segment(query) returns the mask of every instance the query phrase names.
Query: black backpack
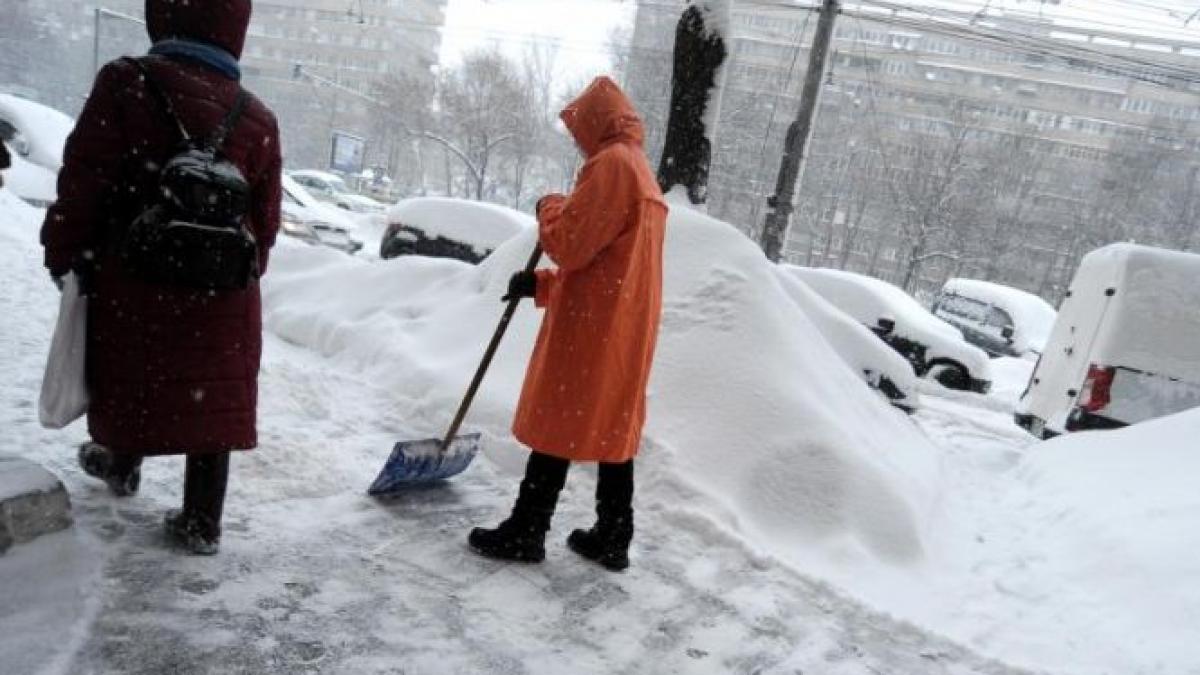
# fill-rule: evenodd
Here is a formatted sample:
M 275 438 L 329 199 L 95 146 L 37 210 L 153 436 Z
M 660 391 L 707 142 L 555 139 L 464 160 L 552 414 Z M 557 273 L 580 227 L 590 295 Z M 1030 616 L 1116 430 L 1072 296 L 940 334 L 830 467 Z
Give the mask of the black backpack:
M 128 58 L 141 72 L 147 88 L 158 101 L 181 135 L 181 150 L 165 162 L 160 171 L 157 193 L 148 199 L 142 212 L 127 229 L 119 244 L 119 256 L 125 268 L 138 278 L 155 283 L 211 291 L 245 289 L 258 274 L 258 252 L 255 238 L 246 225 L 250 188 L 241 171 L 223 155 L 221 149 L 230 131 L 234 128 L 249 100 L 245 90 L 240 90 L 232 107 L 216 130 L 207 139 L 197 140 L 189 135 L 167 96 L 141 61 Z

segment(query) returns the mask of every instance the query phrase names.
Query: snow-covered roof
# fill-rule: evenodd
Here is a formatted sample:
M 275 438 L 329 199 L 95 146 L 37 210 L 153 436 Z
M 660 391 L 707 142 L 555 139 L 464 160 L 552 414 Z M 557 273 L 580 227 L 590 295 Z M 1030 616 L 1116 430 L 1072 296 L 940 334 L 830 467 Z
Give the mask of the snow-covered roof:
M 28 161 L 54 172 L 61 168 L 63 151 L 67 138 L 74 128 L 75 120 L 69 116 L 52 108 L 15 95 L 0 93 L 0 118 L 9 121 L 18 131 L 29 145 Z
M 1105 309 L 1105 330 L 1097 337 L 1093 353 L 1098 358 L 1148 372 L 1163 373 L 1200 384 L 1200 255 L 1125 243 L 1119 243 L 1100 248 L 1084 257 L 1077 275 L 1090 275 L 1099 282 L 1091 292 L 1106 285 L 1115 289 L 1110 306 Z M 1073 282 L 1072 293 L 1081 293 L 1085 291 Z
M 1054 307 L 1038 296 L 1018 289 L 986 281 L 960 278 L 952 278 L 943 285 L 943 292 L 959 294 L 995 306 L 1005 311 L 1014 320 L 1014 347 L 1022 354 L 1030 349 L 1041 352 L 1053 328 L 1057 313 Z
M 419 197 L 403 200 L 390 208 L 387 217 L 389 223 L 400 224 L 418 229 L 431 238 L 441 237 L 471 246 L 481 255 L 496 248 L 504 242 L 523 231 L 536 228 L 536 220 L 531 216 L 496 204 L 445 197 Z

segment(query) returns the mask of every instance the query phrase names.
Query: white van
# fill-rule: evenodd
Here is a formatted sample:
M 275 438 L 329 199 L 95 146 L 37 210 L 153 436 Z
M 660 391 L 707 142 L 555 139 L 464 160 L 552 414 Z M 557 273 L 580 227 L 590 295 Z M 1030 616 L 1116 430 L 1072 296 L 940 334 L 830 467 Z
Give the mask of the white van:
M 1085 255 L 1062 304 L 1051 335 L 1017 407 L 1016 422 L 1040 438 L 1081 430 L 1117 428 L 1200 406 L 1200 255 L 1127 244 L 1114 244 Z

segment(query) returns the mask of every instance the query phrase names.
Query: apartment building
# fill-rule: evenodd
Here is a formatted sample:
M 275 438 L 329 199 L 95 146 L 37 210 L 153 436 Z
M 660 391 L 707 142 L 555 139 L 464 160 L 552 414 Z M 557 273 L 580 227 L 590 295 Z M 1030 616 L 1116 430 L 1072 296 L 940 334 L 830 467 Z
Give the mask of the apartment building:
M 914 232 L 896 223 L 911 214 L 897 213 L 898 195 L 879 195 L 924 173 L 936 178 L 937 158 L 930 148 L 957 138 L 976 154 L 1012 147 L 1032 169 L 1022 178 L 1020 218 L 1028 232 L 1007 256 L 1006 269 L 996 270 L 996 261 L 933 258 L 920 270 L 928 287 L 949 273 L 981 273 L 1046 294 L 1073 262 L 1061 250 L 1094 195 L 1096 178 L 1121 148 L 1158 144 L 1195 158 L 1198 151 L 1194 125 L 1200 122 L 1196 85 L 1187 74 L 1200 65 L 1200 45 L 1106 30 L 1055 25 L 1036 12 L 984 18 L 942 11 L 923 14 L 898 5 L 843 13 L 838 21 L 809 158 L 785 255 L 799 263 L 845 267 L 900 281 Z M 709 211 L 757 238 L 767 196 L 773 192 L 784 135 L 797 108 L 817 16 L 807 8 L 736 2 L 723 102 L 710 181 Z M 648 57 L 669 45 L 679 7 L 650 0 L 639 3 L 627 81 L 642 110 L 665 118 L 669 87 L 641 81 L 663 77 L 663 68 Z M 657 155 L 662 139 L 652 133 L 650 151 Z
M 244 83 L 272 107 L 279 119 L 287 165 L 291 168 L 328 168 L 334 132 L 360 137 L 366 144 L 365 164 L 387 163 L 394 140 L 380 138 L 381 107 L 369 101 L 377 81 L 397 72 L 431 80 L 440 47 L 446 0 L 256 0 L 242 60 Z M 78 114 L 91 86 L 95 66 L 122 55 L 144 53 L 149 46 L 142 22 L 144 0 L 104 0 L 100 2 L 75 2 L 67 0 L 29 0 L 22 5 L 26 34 L 12 38 L 12 49 L 39 55 L 32 65 L 9 78 L 0 77 L 0 86 L 26 93 L 68 113 Z M 47 41 L 59 45 L 59 49 L 45 50 Z

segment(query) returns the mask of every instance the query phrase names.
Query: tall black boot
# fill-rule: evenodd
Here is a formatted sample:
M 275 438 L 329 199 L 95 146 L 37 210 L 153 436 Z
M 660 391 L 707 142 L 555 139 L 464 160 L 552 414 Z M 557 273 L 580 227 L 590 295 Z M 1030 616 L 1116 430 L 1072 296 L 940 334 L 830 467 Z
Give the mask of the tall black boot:
M 596 524 L 589 530 L 578 529 L 572 532 L 567 542 L 572 551 L 613 571 L 625 570 L 629 565 L 628 552 L 634 531 L 632 501 L 634 486 L 633 459 L 621 464 L 600 463 L 596 497 L 596 510 L 598 518 Z
M 94 442 L 88 442 L 81 445 L 78 452 L 78 460 L 81 467 L 88 475 L 105 481 L 112 493 L 119 497 L 127 497 L 136 494 L 140 485 L 140 467 L 143 459 L 140 455 L 125 453 L 115 453 L 108 448 Z
M 202 555 L 212 555 L 218 552 L 221 530 L 220 526 L 228 480 L 229 452 L 214 454 L 188 456 L 185 472 L 183 510 L 169 512 L 165 521 L 166 534 L 173 542 L 192 553 Z
M 525 477 L 521 483 L 518 497 L 510 517 L 493 529 L 476 528 L 471 531 L 467 541 L 474 550 L 484 556 L 499 559 L 526 562 L 540 562 L 545 559 L 544 541 L 562 488 L 569 468 L 569 461 L 533 451 L 528 460 Z

